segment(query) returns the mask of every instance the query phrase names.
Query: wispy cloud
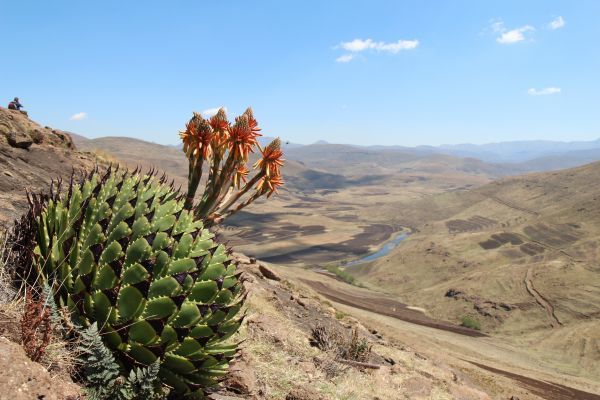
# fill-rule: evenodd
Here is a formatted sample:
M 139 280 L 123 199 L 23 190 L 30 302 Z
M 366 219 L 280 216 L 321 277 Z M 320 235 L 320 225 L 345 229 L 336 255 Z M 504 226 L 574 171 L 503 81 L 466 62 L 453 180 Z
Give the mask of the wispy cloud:
M 550 95 L 557 94 L 561 92 L 561 88 L 555 87 L 546 87 L 548 88 L 539 89 L 531 88 L 527 90 L 528 94 L 533 96 L 546 95 Z
M 225 107 L 215 107 L 217 108 L 212 108 L 202 111 L 201 113 L 203 117 L 208 118 L 213 116 L 216 115 L 220 108 L 223 108 L 227 113 L 227 108 Z
M 70 117 L 70 120 L 75 121 L 79 121 L 87 118 L 88 114 L 85 112 L 80 112 L 75 114 Z
M 369 38 L 370 39 L 357 39 L 347 42 L 342 42 L 334 48 L 340 48 L 350 52 L 350 54 L 345 54 L 337 58 L 336 57 L 336 62 L 342 63 L 346 63 L 356 58 L 354 54 L 364 52 L 370 50 L 378 52 L 384 52 L 392 54 L 396 54 L 404 50 L 411 50 L 417 48 L 419 44 L 419 40 L 399 40 L 395 42 L 387 42 L 379 41 L 377 42 Z
M 378 51 L 388 52 L 394 54 L 398 53 L 402 50 L 406 50 L 415 49 L 419 44 L 419 40 L 399 40 L 396 42 L 392 42 L 388 43 L 380 41 L 381 42 L 376 42 L 371 39 L 354 39 L 353 41 L 340 43 L 340 47 L 351 52 L 359 52 L 371 49 Z
M 557 17 L 548 24 L 549 28 L 553 30 L 559 29 L 565 26 L 566 23 L 563 17 L 561 16 L 559 16 Z
M 355 55 L 353 54 L 346 54 L 336 58 L 336 62 L 341 63 L 345 63 L 349 62 L 355 58 Z
M 530 25 L 524 25 L 524 26 L 512 29 L 507 29 L 502 21 L 497 21 L 492 24 L 492 30 L 495 32 L 500 34 L 496 40 L 498 43 L 505 44 L 512 44 L 520 42 L 526 39 L 526 33 L 529 32 L 535 31 L 534 27 Z

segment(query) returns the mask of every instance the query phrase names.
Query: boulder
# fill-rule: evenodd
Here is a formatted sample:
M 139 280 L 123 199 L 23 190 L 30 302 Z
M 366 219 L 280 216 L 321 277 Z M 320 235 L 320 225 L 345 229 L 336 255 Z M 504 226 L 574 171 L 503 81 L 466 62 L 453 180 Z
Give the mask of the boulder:
M 82 391 L 78 386 L 73 383 L 51 375 L 43 366 L 30 360 L 26 355 L 22 347 L 18 344 L 14 343 L 3 337 L 0 337 L 0 364 L 2 367 L 0 370 L 0 398 L 5 399 L 4 395 L 10 395 L 10 400 L 29 400 L 33 399 L 56 400 L 63 400 L 67 399 L 74 400 L 82 398 Z
M 33 144 L 33 140 L 30 135 L 22 132 L 17 132 L 11 131 L 6 134 L 7 140 L 10 145 L 17 148 L 27 149 Z

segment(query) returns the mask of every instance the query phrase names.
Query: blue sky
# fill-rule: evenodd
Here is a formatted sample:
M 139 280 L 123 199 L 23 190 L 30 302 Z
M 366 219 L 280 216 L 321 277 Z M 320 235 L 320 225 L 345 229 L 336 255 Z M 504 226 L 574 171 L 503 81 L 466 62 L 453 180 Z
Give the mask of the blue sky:
M 600 23 L 600 0 L 410 1 L 199 1 L 91 2 L 57 1 L 3 1 L 0 17 L 1 54 L 0 93 L 5 102 L 18 95 L 35 121 L 88 136 L 129 136 L 172 145 L 192 112 L 226 106 L 230 114 L 239 114 L 251 104 L 265 134 L 300 143 L 310 143 L 321 139 L 337 143 L 406 145 L 501 141 L 522 139 L 591 140 L 600 137 Z

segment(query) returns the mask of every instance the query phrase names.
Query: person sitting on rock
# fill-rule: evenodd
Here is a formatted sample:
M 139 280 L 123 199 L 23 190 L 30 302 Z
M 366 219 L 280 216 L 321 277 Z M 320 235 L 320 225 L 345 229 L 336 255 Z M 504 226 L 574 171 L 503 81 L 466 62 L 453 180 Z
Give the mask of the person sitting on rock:
M 19 110 L 24 106 L 19 102 L 19 98 L 17 97 L 15 97 L 13 101 L 9 103 L 8 108 L 8 109 L 21 111 Z

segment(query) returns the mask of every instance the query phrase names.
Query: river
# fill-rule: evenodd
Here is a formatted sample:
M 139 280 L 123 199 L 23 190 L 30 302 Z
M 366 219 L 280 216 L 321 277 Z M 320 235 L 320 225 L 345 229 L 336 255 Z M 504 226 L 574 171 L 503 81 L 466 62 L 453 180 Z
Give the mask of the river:
M 392 239 L 387 242 L 377 251 L 373 253 L 367 255 L 359 259 L 345 263 L 344 267 L 360 264 L 372 261 L 384 256 L 388 254 L 396 247 L 405 239 L 411 234 L 407 232 L 402 232 Z

